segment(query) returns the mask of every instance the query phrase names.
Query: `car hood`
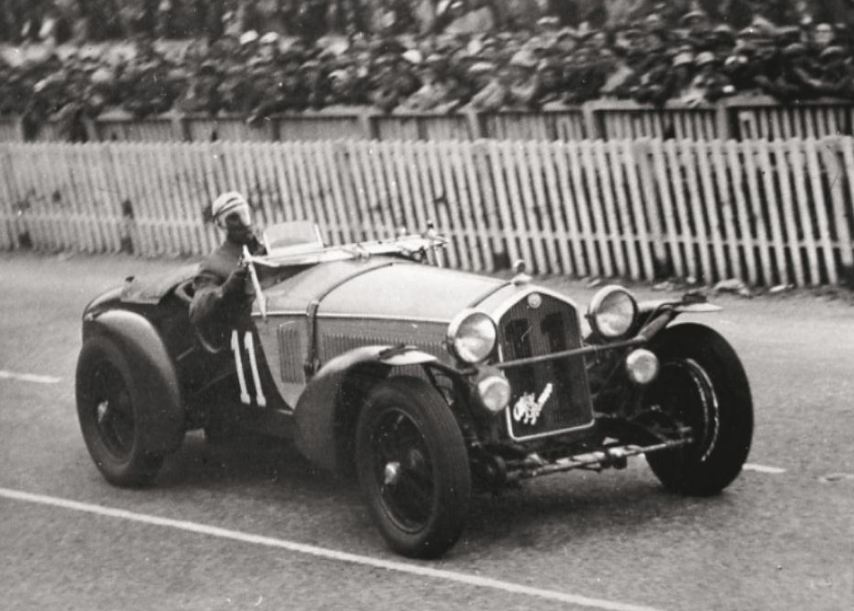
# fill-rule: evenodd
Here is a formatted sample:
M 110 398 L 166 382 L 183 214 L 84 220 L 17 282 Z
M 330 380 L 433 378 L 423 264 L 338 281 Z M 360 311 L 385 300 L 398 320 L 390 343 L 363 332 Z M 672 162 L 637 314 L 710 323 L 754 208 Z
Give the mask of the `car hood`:
M 449 321 L 463 308 L 475 306 L 489 296 L 501 290 L 508 282 L 495 278 L 420 264 L 398 259 L 378 257 L 363 261 L 353 260 L 317 265 L 279 283 L 265 291 L 268 313 L 305 313 L 311 304 L 317 304 L 318 314 L 326 316 L 354 316 Z

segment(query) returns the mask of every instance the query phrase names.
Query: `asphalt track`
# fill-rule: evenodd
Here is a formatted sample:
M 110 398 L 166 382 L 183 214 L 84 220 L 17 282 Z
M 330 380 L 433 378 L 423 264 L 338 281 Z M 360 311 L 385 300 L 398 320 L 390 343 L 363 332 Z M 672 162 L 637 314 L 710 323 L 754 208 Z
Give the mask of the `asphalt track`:
M 701 318 L 725 334 L 742 356 L 753 386 L 757 428 L 748 470 L 720 497 L 691 500 L 664 492 L 641 460 L 619 472 L 568 474 L 537 480 L 499 496 L 476 497 L 470 522 L 461 542 L 440 562 L 411 562 L 388 552 L 374 529 L 356 486 L 314 469 L 285 445 L 254 439 L 232 448 L 211 449 L 198 434 L 190 435 L 180 452 L 169 459 L 154 488 L 135 491 L 110 488 L 91 463 L 77 426 L 73 394 L 74 367 L 79 346 L 79 315 L 87 300 L 130 273 L 164 271 L 177 263 L 126 258 L 60 257 L 1 254 L 0 271 L 0 607 L 12 609 L 402 609 L 854 609 L 854 401 L 854 306 L 852 300 L 802 293 L 752 299 L 722 296 L 723 313 Z M 553 278 L 547 282 L 585 303 L 592 289 Z M 640 286 L 643 296 L 661 295 Z

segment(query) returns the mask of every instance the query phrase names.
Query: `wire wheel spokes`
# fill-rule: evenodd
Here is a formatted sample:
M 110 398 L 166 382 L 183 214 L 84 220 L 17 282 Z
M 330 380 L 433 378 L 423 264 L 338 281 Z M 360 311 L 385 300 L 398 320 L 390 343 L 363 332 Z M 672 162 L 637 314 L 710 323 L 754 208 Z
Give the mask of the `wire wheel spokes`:
M 378 420 L 372 436 L 372 447 L 374 455 L 374 470 L 384 508 L 389 517 L 402 529 L 411 532 L 416 532 L 426 527 L 432 514 L 436 489 L 430 452 L 423 434 L 418 425 L 411 417 L 399 409 L 392 408 L 385 411 Z
M 129 393 L 119 372 L 111 364 L 104 362 L 93 372 L 92 387 L 92 394 L 95 422 L 102 440 L 107 450 L 117 458 L 122 459 L 129 457 L 133 447 L 135 430 L 134 415 Z
M 666 362 L 662 367 L 656 387 L 663 390 L 656 393 L 655 401 L 660 409 L 679 424 L 690 428 L 694 441 L 690 447 L 690 452 L 696 452 L 700 461 L 704 461 L 715 447 L 720 427 L 718 401 L 714 386 L 702 366 L 693 359 L 686 358 Z

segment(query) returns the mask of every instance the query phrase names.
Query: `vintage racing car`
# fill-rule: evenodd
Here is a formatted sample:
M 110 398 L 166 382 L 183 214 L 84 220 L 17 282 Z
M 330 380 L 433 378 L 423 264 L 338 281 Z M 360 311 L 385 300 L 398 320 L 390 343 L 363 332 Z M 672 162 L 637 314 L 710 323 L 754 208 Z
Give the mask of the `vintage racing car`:
M 642 454 L 665 487 L 690 495 L 716 494 L 737 477 L 748 454 L 753 430 L 752 400 L 746 374 L 733 348 L 712 328 L 693 323 L 671 324 L 681 313 L 718 311 L 700 295 L 688 294 L 677 300 L 638 303 L 630 292 L 614 284 L 600 289 L 583 312 L 571 298 L 535 284 L 521 269 L 511 280 L 457 271 L 435 265 L 443 241 L 433 233 L 341 246 L 324 246 L 312 233 L 292 224 L 279 227 L 279 235 L 299 237 L 271 242 L 267 256 L 244 256 L 256 294 L 250 326 L 228 330 L 219 342 L 192 328 L 188 315 L 195 266 L 152 280 L 134 278 L 91 301 L 83 315 L 83 342 L 75 378 L 79 422 L 90 454 L 107 481 L 123 487 L 151 484 L 166 455 L 176 450 L 189 430 L 203 428 L 210 440 L 222 439 L 241 426 L 291 440 L 302 454 L 318 466 L 357 476 L 374 520 L 390 547 L 406 556 L 437 557 L 454 544 L 464 527 L 472 490 L 495 490 L 522 479 L 570 470 L 624 467 L 629 457 Z

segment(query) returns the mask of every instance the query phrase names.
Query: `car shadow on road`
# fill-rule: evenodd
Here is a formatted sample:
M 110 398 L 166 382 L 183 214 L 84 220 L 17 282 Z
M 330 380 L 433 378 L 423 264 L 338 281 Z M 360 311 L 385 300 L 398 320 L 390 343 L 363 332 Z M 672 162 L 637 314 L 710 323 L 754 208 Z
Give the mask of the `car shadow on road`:
M 169 457 L 157 480 L 157 488 L 181 487 L 218 488 L 239 485 L 265 484 L 276 482 L 286 482 L 288 490 L 299 490 L 309 497 L 327 495 L 333 493 L 357 493 L 355 485 L 342 485 L 342 479 L 315 466 L 297 452 L 291 444 L 276 438 L 248 433 L 226 443 L 213 444 L 208 442 L 201 433 L 190 433 L 177 453 Z
M 480 492 L 473 496 L 464 538 L 466 553 L 500 544 L 506 544 L 515 548 L 560 549 L 570 540 L 577 542 L 589 537 L 599 539 L 608 532 L 630 533 L 642 529 L 683 527 L 707 515 L 726 520 L 726 507 L 734 504 L 732 495 L 725 494 L 704 499 L 688 498 L 667 492 L 641 469 L 631 469 L 625 472 L 606 474 L 568 474 L 530 481 L 496 494 Z M 363 502 L 355 477 L 338 476 L 317 468 L 299 454 L 292 445 L 273 438 L 251 435 L 224 445 L 212 445 L 199 433 L 189 435 L 180 451 L 168 460 L 157 482 L 157 488 L 221 490 L 253 488 L 252 495 L 261 498 L 289 500 L 297 499 L 309 509 L 332 506 L 345 513 Z M 366 529 L 372 528 L 366 512 L 361 512 L 351 525 L 364 524 Z
M 734 505 L 732 497 L 725 492 L 715 497 L 691 498 L 669 492 L 652 479 L 643 477 L 636 471 L 624 474 L 607 474 L 590 478 L 567 475 L 542 480 L 525 482 L 521 487 L 495 495 L 479 495 L 473 500 L 465 536 L 469 544 L 506 542 L 514 547 L 535 547 L 540 550 L 564 548 L 569 540 L 578 543 L 587 538 L 597 542 L 619 532 L 625 536 L 643 529 L 683 527 L 709 516 L 724 520 L 720 510 Z

